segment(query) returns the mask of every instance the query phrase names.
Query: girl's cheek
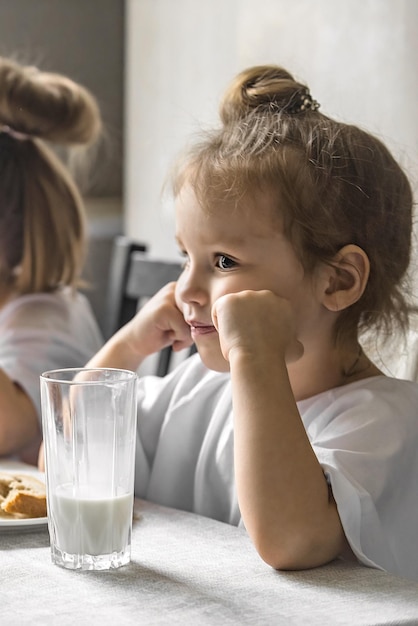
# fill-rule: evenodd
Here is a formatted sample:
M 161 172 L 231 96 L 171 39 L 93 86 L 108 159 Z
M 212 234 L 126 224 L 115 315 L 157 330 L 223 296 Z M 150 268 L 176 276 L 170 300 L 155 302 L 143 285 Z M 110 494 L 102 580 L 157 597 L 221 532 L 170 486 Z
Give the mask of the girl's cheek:
M 174 295 L 175 299 L 175 303 L 177 307 L 180 311 L 183 311 L 184 302 L 183 301 L 180 294 L 181 294 L 181 277 L 180 277 L 176 284 Z

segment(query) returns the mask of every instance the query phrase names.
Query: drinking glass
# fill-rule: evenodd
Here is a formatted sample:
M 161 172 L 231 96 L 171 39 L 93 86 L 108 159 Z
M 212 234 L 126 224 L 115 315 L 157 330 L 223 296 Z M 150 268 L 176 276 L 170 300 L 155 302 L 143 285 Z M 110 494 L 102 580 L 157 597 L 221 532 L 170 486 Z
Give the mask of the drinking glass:
M 48 525 L 50 536 L 52 562 L 65 568 L 87 570 L 106 570 L 127 564 L 131 557 L 131 537 L 133 512 L 136 423 L 136 374 L 130 371 L 106 368 L 72 368 L 45 372 L 40 376 L 47 493 Z

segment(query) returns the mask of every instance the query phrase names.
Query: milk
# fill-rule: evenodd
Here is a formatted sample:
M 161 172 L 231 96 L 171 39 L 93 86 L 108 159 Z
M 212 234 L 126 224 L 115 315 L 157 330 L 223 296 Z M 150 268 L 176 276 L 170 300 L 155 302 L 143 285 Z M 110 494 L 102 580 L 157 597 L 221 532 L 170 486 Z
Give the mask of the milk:
M 129 546 L 133 511 L 133 494 L 125 494 L 112 497 L 102 497 L 98 494 L 91 497 L 86 497 L 84 489 L 78 489 L 78 493 L 82 497 L 74 497 L 70 486 L 66 487 L 58 487 L 53 495 L 49 513 L 52 532 L 55 537 L 54 542 L 56 547 L 63 552 L 80 555 L 85 554 L 94 556 L 110 554 L 114 552 L 121 552 Z

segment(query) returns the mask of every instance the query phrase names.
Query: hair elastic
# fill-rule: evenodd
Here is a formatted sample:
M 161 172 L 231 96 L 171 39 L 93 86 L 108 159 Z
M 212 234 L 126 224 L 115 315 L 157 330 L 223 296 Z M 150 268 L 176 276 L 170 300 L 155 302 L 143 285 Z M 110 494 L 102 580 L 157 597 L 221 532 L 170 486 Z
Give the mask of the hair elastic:
M 309 91 L 307 90 L 298 94 L 298 99 L 290 104 L 286 109 L 288 113 L 295 114 L 303 112 L 310 110 L 315 111 L 321 106 L 317 101 L 313 99 Z
M 30 136 L 24 133 L 17 131 L 8 125 L 2 125 L 0 128 L 0 133 L 4 133 L 19 141 L 22 141 L 27 140 L 31 138 Z

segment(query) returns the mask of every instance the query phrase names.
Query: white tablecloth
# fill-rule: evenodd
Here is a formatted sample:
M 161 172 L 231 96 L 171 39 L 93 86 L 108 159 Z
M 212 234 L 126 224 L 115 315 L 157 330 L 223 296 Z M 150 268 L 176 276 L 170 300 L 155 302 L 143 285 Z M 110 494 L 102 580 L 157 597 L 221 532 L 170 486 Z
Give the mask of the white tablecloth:
M 192 514 L 137 501 L 136 512 L 141 518 L 134 521 L 132 563 L 118 570 L 103 572 L 80 572 L 61 569 L 51 563 L 48 529 L 35 532 L 0 533 L 0 624 L 73 626 L 86 624 L 112 626 L 136 624 L 145 626 L 178 624 L 182 626 L 209 625 L 284 625 L 323 626 L 344 624 L 349 626 L 418 624 L 418 584 L 358 565 L 338 562 L 313 570 L 297 572 L 276 572 L 261 561 L 244 530 Z

